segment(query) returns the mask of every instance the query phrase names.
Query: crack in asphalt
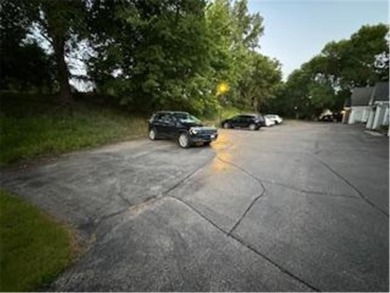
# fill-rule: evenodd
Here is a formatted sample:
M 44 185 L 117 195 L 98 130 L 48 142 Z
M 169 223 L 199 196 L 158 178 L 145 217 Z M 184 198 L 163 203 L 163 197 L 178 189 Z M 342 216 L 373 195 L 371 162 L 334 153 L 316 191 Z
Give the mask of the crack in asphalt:
M 206 220 L 228 237 L 230 237 L 242 245 L 255 253 L 276 267 L 281 271 L 314 291 L 319 292 L 321 291 L 305 281 L 292 273 L 271 259 L 267 256 L 256 249 L 233 234 L 234 231 L 245 217 L 250 210 L 258 200 L 264 196 L 267 190 L 261 179 L 254 175 L 250 172 L 242 167 L 236 164 L 221 158 L 218 155 L 216 158 L 223 162 L 232 166 L 240 170 L 252 178 L 259 183 L 262 188 L 262 192 L 253 200 L 245 211 L 229 232 L 227 233 L 217 225 L 210 220 L 205 216 L 201 214 L 198 210 L 189 204 L 182 200 L 177 198 L 176 199 L 185 204 L 200 215 L 200 216 Z
M 96 227 L 102 223 L 104 221 L 108 219 L 116 216 L 128 211 L 135 210 L 139 208 L 150 204 L 160 200 L 165 197 L 166 197 L 168 193 L 169 193 L 178 187 L 200 170 L 206 166 L 208 164 L 214 159 L 214 156 L 208 158 L 205 162 L 195 169 L 182 178 L 182 179 L 164 191 L 157 195 L 151 196 L 147 198 L 141 202 L 136 204 L 132 204 L 119 193 L 116 195 L 127 203 L 127 207 L 125 209 L 115 212 L 112 213 L 101 218 L 100 219 L 97 224 Z M 121 186 L 120 189 L 121 191 Z
M 289 271 L 277 263 L 275 262 L 264 254 L 259 251 L 255 248 L 248 244 L 238 237 L 234 235 L 227 235 L 239 243 L 255 253 L 279 269 L 279 270 L 288 275 L 299 282 L 303 284 L 307 287 L 316 292 L 321 292 L 321 290 L 315 287 Z
M 212 156 L 197 168 L 188 174 L 184 177 L 178 182 L 173 185 L 166 190 L 162 192 L 160 197 L 162 197 L 166 195 L 178 187 L 187 180 L 204 167 L 208 164 L 211 163 L 215 156 Z
M 163 192 L 158 196 L 153 196 L 138 204 L 130 206 L 131 210 L 147 205 L 152 204 L 166 197 L 171 198 L 180 202 L 188 207 L 213 226 L 223 233 L 224 235 L 233 239 L 245 247 L 258 255 L 280 270 L 280 271 L 298 281 L 314 291 L 321 292 L 319 290 L 281 266 L 259 251 L 243 241 L 243 240 L 233 235 L 234 231 L 245 217 L 250 210 L 259 199 L 264 196 L 266 189 L 262 181 L 245 169 L 233 163 L 220 158 L 217 156 L 211 158 L 194 170 L 188 174 L 178 182 Z M 240 170 L 258 182 L 262 189 L 262 192 L 253 200 L 245 211 L 229 232 L 225 231 L 216 224 L 201 213 L 201 212 L 185 201 L 177 197 L 169 195 L 168 194 L 182 184 L 205 166 L 211 162 L 215 158 Z M 126 209 L 109 215 L 103 218 L 99 222 L 99 224 L 110 217 L 118 215 L 130 209 Z
M 311 157 L 313 157 L 314 158 L 329 170 L 343 181 L 349 186 L 359 195 L 362 200 L 373 208 L 380 212 L 380 213 L 388 218 L 389 216 L 390 215 L 377 206 L 372 202 L 356 187 L 339 173 L 331 167 L 326 163 L 319 158 L 319 157 L 311 155 Z
M 131 204 L 129 200 L 122 195 L 122 185 L 119 180 L 117 180 L 117 184 L 116 185 L 118 189 L 118 190 L 119 191 L 115 192 L 115 195 L 125 202 L 129 207 Z
M 284 187 L 288 189 L 311 195 L 311 194 L 316 195 L 320 195 L 336 197 L 341 197 L 355 199 L 359 199 L 355 196 L 344 194 L 339 194 L 329 193 L 318 191 L 312 191 L 298 188 L 293 186 L 278 182 L 272 181 L 273 180 L 262 179 L 263 182 L 267 183 Z
M 228 235 L 231 235 L 232 233 L 239 225 L 249 211 L 258 200 L 265 195 L 266 190 L 263 190 L 250 204 L 248 207 L 239 219 L 234 225 L 228 233 Z
M 114 212 L 103 217 L 101 217 L 96 226 L 100 225 L 102 222 L 108 219 L 121 214 L 127 211 L 128 211 L 128 207 L 124 208 L 126 209 L 122 209 L 116 212 Z
M 321 292 L 321 291 L 312 285 L 311 285 L 305 281 L 281 266 L 265 255 L 257 250 L 257 249 L 246 243 L 241 239 L 237 237 L 230 232 L 225 231 L 212 221 L 205 216 L 197 209 L 187 202 L 177 197 L 173 196 L 166 196 L 180 202 L 192 210 L 218 230 L 224 234 L 225 236 L 230 238 L 234 240 L 240 244 L 253 252 L 257 255 L 264 259 L 271 264 L 277 268 L 282 272 L 288 275 L 297 281 L 303 284 L 312 290 L 317 292 Z
M 341 194 L 328 193 L 319 191 L 312 191 L 299 188 L 293 186 L 278 182 L 272 181 L 274 180 L 261 179 L 250 172 L 246 170 L 242 167 L 236 164 L 217 157 L 218 159 L 239 169 L 247 174 L 251 177 L 258 181 L 262 186 L 265 190 L 266 189 L 263 183 L 268 183 L 281 186 L 286 188 L 304 193 L 308 194 L 329 196 L 351 198 L 356 199 L 356 197 L 351 195 Z M 304 153 L 307 154 L 312 155 L 308 153 Z
M 245 173 L 249 176 L 255 180 L 260 184 L 264 191 L 266 190 L 266 189 L 261 179 L 260 179 L 254 175 L 253 174 L 242 167 L 234 163 L 221 158 L 218 156 L 217 155 L 217 159 L 238 169 Z
M 237 236 L 233 234 L 234 230 L 238 227 L 247 214 L 258 200 L 264 196 L 267 190 L 263 182 L 267 182 L 307 194 L 313 194 L 342 197 L 355 198 L 357 197 L 338 194 L 332 194 L 314 191 L 310 191 L 297 188 L 277 182 L 261 179 L 239 165 L 216 156 L 207 160 L 199 167 L 189 173 L 178 182 L 161 193 L 160 195 L 149 198 L 142 202 L 136 205 L 130 206 L 131 209 L 137 209 L 137 207 L 147 205 L 155 202 L 165 197 L 171 198 L 185 205 L 192 210 L 218 230 L 224 234 L 224 235 L 233 239 L 265 260 L 277 268 L 282 272 L 308 287 L 309 288 L 314 291 L 320 292 L 320 290 L 289 271 L 270 258 L 253 247 Z M 204 215 L 197 209 L 189 203 L 177 197 L 168 194 L 181 185 L 214 159 L 214 158 L 219 160 L 224 163 L 230 165 L 243 172 L 256 181 L 261 186 L 262 191 L 249 205 L 242 215 L 234 225 L 228 232 L 219 227 L 218 225 Z M 378 209 L 381 213 L 385 213 L 372 203 L 354 186 L 350 182 L 321 160 L 319 158 L 315 157 L 318 161 L 341 179 L 357 192 L 363 200 L 376 209 Z M 117 215 L 127 210 L 126 210 L 111 214 L 110 216 Z M 125 199 L 121 196 L 122 199 Z M 108 217 L 103 218 L 107 219 Z
M 262 188 L 262 192 L 254 198 L 248 207 L 241 216 L 228 233 L 229 236 L 238 226 L 249 211 L 258 200 L 263 197 L 266 191 L 266 189 L 262 181 L 248 171 L 241 167 L 231 162 L 224 159 L 221 159 L 218 155 L 216 158 L 222 162 L 226 164 L 230 165 L 243 172 L 248 176 L 255 180 L 261 187 Z
M 228 234 L 230 234 L 235 230 L 249 211 L 258 200 L 263 197 L 265 193 L 267 190 L 263 182 L 269 182 L 269 183 L 282 186 L 286 188 L 308 194 L 326 195 L 327 196 L 341 197 L 357 199 L 355 196 L 344 195 L 340 194 L 332 194 L 314 191 L 310 191 L 297 188 L 281 183 L 275 182 L 268 180 L 261 179 L 254 175 L 250 172 L 242 167 L 236 164 L 221 158 L 217 156 L 217 159 L 238 169 L 257 181 L 261 186 L 263 190 L 251 203 L 240 218 L 235 224 Z

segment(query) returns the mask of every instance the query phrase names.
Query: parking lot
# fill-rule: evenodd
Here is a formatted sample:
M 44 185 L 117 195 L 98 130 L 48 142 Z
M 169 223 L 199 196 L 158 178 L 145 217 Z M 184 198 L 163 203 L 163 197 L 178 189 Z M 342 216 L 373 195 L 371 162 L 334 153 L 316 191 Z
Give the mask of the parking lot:
M 77 227 L 82 242 L 90 247 L 80 260 L 61 275 L 50 289 L 62 291 L 389 291 L 389 180 L 389 151 L 388 138 L 368 135 L 359 127 L 335 123 L 312 123 L 288 121 L 282 125 L 256 131 L 242 130 L 219 130 L 220 136 L 210 147 L 197 147 L 182 149 L 173 141 L 151 141 L 143 139 L 65 155 L 54 162 L 20 171 L 2 171 L 1 185 L 22 196 L 59 218 Z

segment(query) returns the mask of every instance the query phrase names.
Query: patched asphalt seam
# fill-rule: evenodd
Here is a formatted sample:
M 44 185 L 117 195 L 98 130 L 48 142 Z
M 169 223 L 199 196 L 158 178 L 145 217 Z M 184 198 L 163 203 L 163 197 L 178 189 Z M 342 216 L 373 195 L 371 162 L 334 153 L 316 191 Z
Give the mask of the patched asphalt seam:
M 388 218 L 389 216 L 389 214 L 384 211 L 373 203 L 357 188 L 350 182 L 335 170 L 326 163 L 319 158 L 315 156 L 311 156 L 314 158 L 329 170 L 343 181 L 349 186 L 359 195 L 362 200 Z
M 283 273 L 289 276 L 312 290 L 317 292 L 321 292 L 320 290 L 298 277 L 269 258 L 239 238 L 235 236 L 230 232 L 228 233 L 222 229 L 212 221 L 202 214 L 202 213 L 187 202 L 179 198 L 172 196 L 168 196 L 166 197 L 171 198 L 180 202 L 192 210 L 218 230 L 224 234 L 225 236 L 230 238 L 234 240 L 240 244 L 253 252 L 257 255 L 264 259 L 271 264 L 277 268 Z

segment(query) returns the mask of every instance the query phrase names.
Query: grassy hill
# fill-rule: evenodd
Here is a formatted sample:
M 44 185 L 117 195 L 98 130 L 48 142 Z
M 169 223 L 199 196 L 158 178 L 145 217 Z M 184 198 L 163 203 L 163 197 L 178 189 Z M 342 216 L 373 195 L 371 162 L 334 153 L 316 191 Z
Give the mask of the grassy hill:
M 115 108 L 80 100 L 75 103 L 72 113 L 66 111 L 56 103 L 56 97 L 44 95 L 28 94 L 2 93 L 0 97 L 0 164 L 4 166 L 22 160 L 37 158 L 47 155 L 55 155 L 84 148 L 146 136 L 147 118 L 124 112 Z
M 2 92 L 0 96 L 0 166 L 6 166 L 18 162 L 49 156 L 57 155 L 76 150 L 147 136 L 147 122 L 148 116 L 141 116 L 119 108 L 106 97 L 92 96 L 76 96 L 76 101 L 71 112 L 66 110 L 58 104 L 58 98 L 50 95 L 11 93 Z M 237 114 L 239 110 L 233 107 L 228 107 L 215 114 L 214 117 L 200 117 L 208 124 L 218 125 L 220 118 L 227 118 Z

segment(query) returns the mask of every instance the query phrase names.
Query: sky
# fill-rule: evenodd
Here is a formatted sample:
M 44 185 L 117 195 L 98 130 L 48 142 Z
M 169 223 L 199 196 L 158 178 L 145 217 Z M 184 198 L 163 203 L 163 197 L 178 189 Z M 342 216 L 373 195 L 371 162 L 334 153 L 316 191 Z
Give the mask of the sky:
M 320 53 L 325 44 L 332 41 L 338 41 L 342 39 L 347 39 L 354 33 L 358 31 L 361 26 L 368 24 L 372 25 L 380 23 L 389 23 L 389 5 L 387 0 L 311 0 L 248 0 L 249 13 L 254 13 L 259 12 L 264 19 L 264 35 L 260 38 L 261 53 L 279 60 L 282 64 L 283 79 L 285 80 L 292 71 L 299 68 L 302 64 L 308 61 L 314 56 Z

